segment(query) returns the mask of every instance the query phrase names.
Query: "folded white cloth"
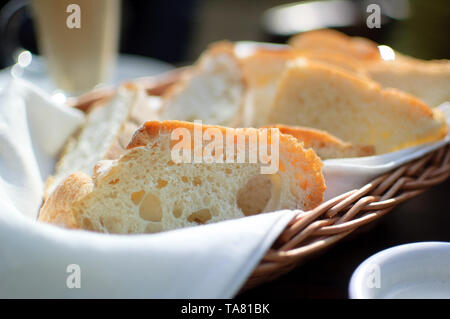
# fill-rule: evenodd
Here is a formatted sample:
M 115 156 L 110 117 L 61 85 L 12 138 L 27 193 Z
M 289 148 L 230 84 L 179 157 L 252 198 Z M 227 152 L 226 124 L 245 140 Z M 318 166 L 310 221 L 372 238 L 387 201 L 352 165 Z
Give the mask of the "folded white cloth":
M 274 241 L 297 212 L 291 211 L 282 211 L 208 225 L 149 235 L 107 235 L 83 231 L 66 230 L 52 225 L 38 223 L 35 219 L 41 203 L 43 182 L 54 167 L 55 158 L 67 138 L 83 121 L 83 114 L 66 106 L 56 104 L 45 94 L 23 81 L 14 80 L 0 95 L 0 298 L 25 297 L 48 298 L 228 298 L 235 295 Z M 450 140 L 448 135 L 445 141 L 393 153 L 369 158 L 325 161 L 324 169 L 329 197 L 349 189 L 361 187 L 372 178 L 436 148 Z
M 66 230 L 52 225 L 40 224 L 22 216 L 13 206 L 0 201 L 0 298 L 7 298 L 207 298 L 229 298 L 235 295 L 270 246 L 294 215 L 293 211 L 282 211 L 214 224 L 149 235 L 108 235 L 85 231 Z M 76 264 L 80 271 L 80 288 L 69 288 L 72 272 L 66 272 L 68 266 Z
M 43 188 L 43 182 L 52 171 L 55 163 L 55 158 L 66 140 L 84 121 L 84 116 L 81 111 L 57 104 L 44 92 L 29 83 L 19 79 L 14 79 L 0 92 L 0 196 L 5 200 L 12 200 L 19 211 L 30 217 L 36 217 L 42 200 Z

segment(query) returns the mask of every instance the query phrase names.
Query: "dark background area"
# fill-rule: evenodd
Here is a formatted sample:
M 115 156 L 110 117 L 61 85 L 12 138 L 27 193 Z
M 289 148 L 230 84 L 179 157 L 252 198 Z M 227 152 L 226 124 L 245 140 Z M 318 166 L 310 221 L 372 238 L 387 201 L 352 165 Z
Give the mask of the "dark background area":
M 293 2 L 284 0 L 181 0 L 122 0 L 121 52 L 148 56 L 178 65 L 186 64 L 195 60 L 208 44 L 214 41 L 226 39 L 234 41 L 239 40 L 270 41 L 284 42 L 287 38 L 285 34 L 281 36 L 263 24 L 263 15 L 269 8 Z M 389 45 L 401 52 L 425 59 L 440 58 L 450 58 L 450 44 L 448 40 L 448 33 L 450 29 L 450 4 L 448 0 L 402 0 L 410 4 L 408 16 L 397 20 L 385 16 L 381 29 L 368 29 L 365 23 L 368 14 L 365 9 L 368 3 L 380 3 L 382 15 L 387 10 L 383 9 L 401 0 L 377 0 L 370 1 L 348 0 L 359 7 L 359 22 L 338 29 L 352 35 L 359 35 L 371 38 L 381 43 Z M 14 15 L 13 22 L 5 30 L 5 20 L 11 10 L 5 10 L 5 6 L 9 1 L 9 7 L 13 7 L 27 0 L 0 0 L 0 31 L 0 50 L 2 54 L 0 61 L 0 68 L 10 64 L 11 48 L 5 47 L 5 38 L 17 29 L 20 34 L 20 44 L 33 52 L 37 51 L 31 14 L 25 10 Z
M 188 64 L 195 60 L 208 44 L 214 41 L 226 39 L 230 40 L 285 41 L 288 37 L 276 33 L 269 27 L 262 25 L 263 14 L 272 7 L 291 2 L 270 0 L 249 0 L 245 1 L 231 0 L 222 1 L 216 0 L 123 0 L 122 13 L 121 52 L 141 55 L 155 58 L 178 65 Z M 450 241 L 450 211 L 447 197 L 450 193 L 450 180 L 403 204 L 385 216 L 370 230 L 341 242 L 315 258 L 300 266 L 290 273 L 274 281 L 252 289 L 238 296 L 241 301 L 248 298 L 346 298 L 348 285 L 352 272 L 364 260 L 376 252 L 400 244 L 421 241 Z M 450 58 L 450 0 L 410 0 L 408 17 L 400 19 L 385 18 L 381 29 L 368 29 L 364 22 L 368 14 L 364 9 L 367 3 L 377 2 L 352 1 L 361 7 L 360 22 L 338 29 L 352 35 L 362 35 L 391 46 L 401 52 L 425 59 Z M 20 34 L 20 45 L 33 52 L 37 51 L 33 28 L 32 19 L 29 13 L 24 11 L 14 16 L 15 24 L 5 29 L 4 19 L 8 12 L 5 8 L 6 0 L 0 0 L 0 28 L 2 32 L 0 36 L 0 69 L 10 64 L 11 49 L 5 45 L 8 34 L 5 30 L 17 29 Z

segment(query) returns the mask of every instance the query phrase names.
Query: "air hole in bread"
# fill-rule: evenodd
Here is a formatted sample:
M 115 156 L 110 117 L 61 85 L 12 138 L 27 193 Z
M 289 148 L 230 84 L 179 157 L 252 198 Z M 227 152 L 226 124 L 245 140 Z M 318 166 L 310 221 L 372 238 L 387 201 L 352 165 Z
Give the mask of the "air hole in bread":
M 118 182 L 120 181 L 117 177 L 117 179 L 112 180 L 108 183 L 112 185 L 119 183 Z
M 163 230 L 162 225 L 159 223 L 151 223 L 151 222 L 147 224 L 145 228 L 145 233 L 154 233 L 159 232 Z
M 83 227 L 81 228 L 88 230 L 94 230 L 93 224 L 92 223 L 90 219 L 85 217 L 84 219 L 83 217 L 82 225 Z
M 200 177 L 196 176 L 193 178 L 193 185 L 196 186 L 200 186 L 202 183 L 202 181 Z
M 231 174 L 232 172 L 233 171 L 229 168 L 226 168 L 225 170 L 226 174 Z
M 178 202 L 177 203 L 176 202 L 173 210 L 173 214 L 175 218 L 180 218 L 182 214 L 183 210 L 183 209 L 182 205 Z
M 187 183 L 188 182 L 188 178 L 186 176 L 182 176 L 181 179 L 183 182 Z
M 209 209 L 202 209 L 200 210 L 199 210 L 190 214 L 187 219 L 190 222 L 194 222 L 200 224 L 204 224 L 211 219 L 211 214 Z
M 242 211 L 245 216 L 254 215 L 263 212 L 269 201 L 271 197 L 272 182 L 269 175 L 265 174 L 261 174 L 251 178 L 244 187 L 239 190 L 237 197 L 237 205 Z
M 117 232 L 118 229 L 120 224 L 119 219 L 115 216 L 104 216 L 99 218 L 100 223 L 107 233 L 113 233 Z
M 150 221 L 156 222 L 160 222 L 162 218 L 162 211 L 161 202 L 159 198 L 155 195 L 153 194 L 147 194 L 142 201 L 140 206 L 139 213 L 140 217 L 145 220 Z
M 168 185 L 168 181 L 160 179 L 158 179 L 157 184 L 157 188 L 163 188 Z
M 131 195 L 131 199 L 135 205 L 138 205 L 141 201 L 144 195 L 145 195 L 145 191 L 144 190 L 140 190 L 142 191 L 134 192 Z

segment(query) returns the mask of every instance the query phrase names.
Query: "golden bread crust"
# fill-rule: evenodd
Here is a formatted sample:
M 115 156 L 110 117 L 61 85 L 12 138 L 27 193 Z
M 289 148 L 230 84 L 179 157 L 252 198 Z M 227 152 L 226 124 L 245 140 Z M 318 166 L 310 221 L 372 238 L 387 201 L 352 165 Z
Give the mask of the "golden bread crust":
M 347 56 L 349 56 L 359 60 L 368 61 L 376 61 L 381 59 L 379 51 L 376 43 L 368 39 L 359 37 L 351 37 L 341 32 L 329 29 L 322 29 L 313 31 L 305 32 L 294 36 L 289 40 L 289 44 L 293 47 L 297 49 L 311 51 L 324 51 L 339 52 Z
M 91 177 L 82 172 L 77 172 L 67 177 L 54 191 L 41 207 L 37 221 L 50 223 L 66 227 L 67 228 L 77 229 L 82 228 L 82 225 L 75 215 L 73 209 L 74 204 L 92 191 L 93 187 L 93 183 Z
M 161 141 L 161 135 L 167 140 L 167 134 L 178 128 L 183 128 L 191 131 L 195 128 L 193 122 L 169 121 L 159 122 L 147 122 L 137 130 L 127 148 L 127 152 L 118 160 L 98 164 L 94 171 L 94 176 L 90 177 L 83 173 L 76 173 L 69 176 L 52 194 L 41 209 L 39 221 L 61 225 L 68 228 L 79 228 L 100 231 L 107 231 L 102 227 L 97 227 L 84 215 L 83 210 L 93 202 L 97 203 L 99 194 L 97 190 L 117 183 L 115 175 L 120 169 L 125 175 L 130 162 L 143 154 L 147 154 L 154 147 L 158 147 L 156 141 Z M 281 170 L 291 167 L 297 174 L 289 186 L 283 186 L 285 189 L 298 188 L 297 192 L 305 194 L 302 209 L 312 209 L 322 202 L 325 189 L 325 183 L 322 171 L 322 162 L 313 150 L 304 148 L 295 138 L 289 135 L 281 134 L 279 136 Z M 258 129 L 235 129 L 210 125 L 203 125 L 203 131 L 209 128 L 215 128 L 224 134 L 232 132 L 235 137 L 248 131 L 258 131 Z M 272 142 L 271 130 L 268 130 L 268 143 Z M 105 215 L 105 223 L 109 217 Z M 115 226 L 107 226 L 114 230 Z M 301 177 L 298 172 L 304 172 Z M 125 197 L 130 196 L 124 193 Z
M 322 160 L 334 158 L 359 157 L 370 156 L 375 154 L 375 149 L 373 145 L 355 145 L 345 142 L 329 133 L 325 131 L 311 128 L 283 125 L 279 124 L 274 126 L 269 125 L 264 127 L 275 127 L 279 129 L 281 133 L 291 135 L 303 143 L 305 148 L 312 148 Z

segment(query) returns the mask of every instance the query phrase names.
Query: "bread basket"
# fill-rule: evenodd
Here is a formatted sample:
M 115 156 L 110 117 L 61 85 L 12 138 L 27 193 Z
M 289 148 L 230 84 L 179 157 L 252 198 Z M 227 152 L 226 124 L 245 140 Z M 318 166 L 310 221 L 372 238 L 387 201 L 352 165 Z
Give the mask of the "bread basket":
M 445 145 L 439 149 L 420 158 L 404 165 L 375 179 L 359 189 L 352 190 L 329 200 L 312 210 L 299 214 L 290 222 L 250 276 L 241 290 L 245 290 L 260 284 L 274 279 L 288 272 L 312 256 L 323 251 L 328 247 L 336 243 L 365 225 L 371 224 L 403 202 L 422 193 L 431 187 L 445 181 L 450 175 L 450 145 Z M 145 87 L 149 95 L 160 95 L 175 82 L 184 69 L 181 68 L 158 76 L 133 80 Z M 110 97 L 114 91 L 114 87 L 90 92 L 80 97 L 69 100 L 69 104 L 82 110 L 86 110 L 91 104 Z

